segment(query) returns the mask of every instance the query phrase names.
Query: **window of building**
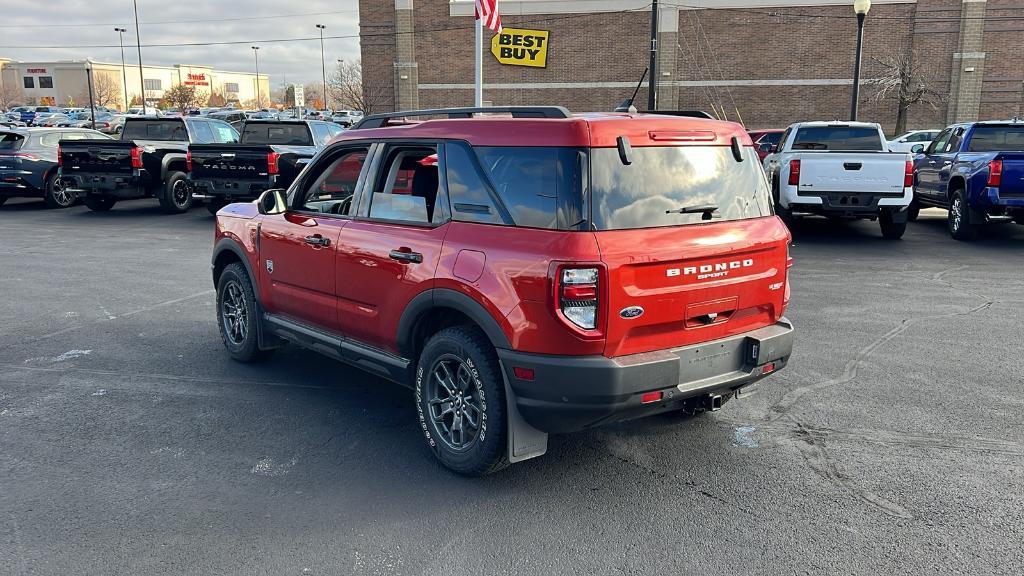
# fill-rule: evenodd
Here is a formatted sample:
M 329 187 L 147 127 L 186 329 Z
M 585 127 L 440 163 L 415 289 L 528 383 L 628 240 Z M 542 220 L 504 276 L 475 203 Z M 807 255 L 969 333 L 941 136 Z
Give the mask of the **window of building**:
M 45 89 L 53 89 L 53 76 L 40 76 L 39 79 L 39 87 Z
M 27 76 L 23 78 L 24 88 L 28 88 L 30 89 L 35 88 L 34 78 Z
M 162 81 L 159 79 L 144 79 L 144 89 L 147 90 L 157 91 L 162 90 Z
M 225 83 L 225 92 L 231 93 L 235 93 L 239 92 L 239 83 Z

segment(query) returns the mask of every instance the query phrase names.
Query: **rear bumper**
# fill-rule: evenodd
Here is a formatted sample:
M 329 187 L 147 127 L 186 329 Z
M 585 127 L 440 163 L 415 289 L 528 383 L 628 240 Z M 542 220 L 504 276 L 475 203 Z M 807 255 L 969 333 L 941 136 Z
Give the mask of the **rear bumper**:
M 750 385 L 785 366 L 792 352 L 793 325 L 784 318 L 776 324 L 737 336 L 680 348 L 614 358 L 599 356 L 577 357 L 537 355 L 504 350 L 498 352 L 521 414 L 526 421 L 539 430 L 550 433 L 572 432 L 601 424 L 640 417 L 693 405 L 711 395 L 726 395 Z M 642 394 L 655 391 L 663 392 L 663 400 L 645 404 L 641 402 Z M 516 378 L 514 368 L 532 370 L 535 378 L 529 381 Z
M 905 187 L 901 193 L 843 192 L 812 192 L 805 190 L 799 190 L 797 186 L 786 186 L 780 188 L 780 204 L 794 211 L 828 215 L 838 214 L 856 217 L 861 216 L 877 215 L 882 208 L 904 208 L 910 205 L 913 198 L 913 187 Z
M 118 198 L 135 198 L 145 194 L 145 189 L 150 183 L 149 173 L 144 169 L 135 169 L 132 174 L 124 173 L 82 173 L 67 175 L 62 173 L 62 177 L 69 183 L 69 190 L 75 193 L 80 197 L 87 195 L 95 195 Z
M 41 196 L 42 192 L 31 183 L 22 178 L 13 176 L 5 176 L 0 173 L 0 197 Z
M 278 187 L 278 176 L 270 176 L 267 180 L 253 181 L 244 181 L 228 179 L 199 179 L 190 181 L 194 197 L 198 198 L 251 199 L 255 199 L 265 190 Z
M 983 192 L 984 203 L 994 207 L 1001 207 L 1019 209 L 1024 209 L 1024 194 L 1001 194 L 999 188 L 986 187 Z

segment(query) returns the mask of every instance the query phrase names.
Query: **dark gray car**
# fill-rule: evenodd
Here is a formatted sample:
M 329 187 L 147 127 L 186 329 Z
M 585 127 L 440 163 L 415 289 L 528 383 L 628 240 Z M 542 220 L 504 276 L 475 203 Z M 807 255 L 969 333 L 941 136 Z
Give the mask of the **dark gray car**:
M 106 135 L 89 129 L 67 128 L 29 128 L 25 129 L 0 129 L 0 206 L 11 197 L 42 197 L 49 208 L 67 208 L 75 203 L 77 197 L 66 189 L 58 175 L 58 144 L 60 140 L 111 139 Z

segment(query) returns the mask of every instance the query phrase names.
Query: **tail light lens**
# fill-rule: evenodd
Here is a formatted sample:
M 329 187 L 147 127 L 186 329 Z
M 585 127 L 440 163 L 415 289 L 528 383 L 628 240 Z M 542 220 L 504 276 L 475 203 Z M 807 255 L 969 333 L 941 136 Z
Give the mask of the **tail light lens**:
M 63 161 L 62 150 L 60 146 L 61 145 L 58 145 L 57 150 L 57 166 L 59 167 L 63 166 Z
M 904 182 L 903 184 L 904 188 L 911 187 L 913 186 L 914 175 L 913 170 L 913 162 L 909 160 L 905 162 L 905 167 Z
M 139 169 L 143 168 L 142 155 L 142 148 L 137 146 L 132 148 L 131 153 L 131 164 L 133 169 Z
M 268 173 L 269 175 L 278 174 L 279 172 L 279 153 L 275 152 L 269 152 L 267 155 Z
M 989 161 L 989 174 L 987 182 L 987 187 L 999 187 L 1001 184 L 1001 180 L 1003 165 L 1002 160 L 998 160 Z
M 191 172 L 193 168 L 192 165 L 192 157 L 191 150 L 188 150 L 186 154 L 186 170 L 187 172 Z
M 589 268 L 564 268 L 559 271 L 557 294 L 559 301 L 559 307 L 566 319 L 576 326 L 586 330 L 593 330 L 597 328 L 599 297 L 599 268 L 587 267 Z
M 799 159 L 795 159 L 790 162 L 789 169 L 788 185 L 795 186 L 799 185 L 801 164 Z

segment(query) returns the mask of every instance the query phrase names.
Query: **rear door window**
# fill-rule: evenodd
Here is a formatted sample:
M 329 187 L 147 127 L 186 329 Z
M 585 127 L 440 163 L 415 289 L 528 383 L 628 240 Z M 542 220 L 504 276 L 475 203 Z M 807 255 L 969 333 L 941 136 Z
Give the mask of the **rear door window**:
M 590 161 L 593 230 L 633 229 L 739 220 L 772 215 L 768 186 L 756 154 L 751 148 L 743 148 L 744 162 L 737 162 L 729 147 L 693 146 L 632 148 L 632 164 L 623 165 L 616 149 L 592 149 Z M 695 208 L 713 208 L 694 212 Z
M 209 123 L 205 121 L 190 121 L 192 136 L 192 142 L 202 144 L 207 144 L 214 143 L 214 135 Z
M 375 219 L 422 224 L 438 224 L 447 220 L 441 199 L 439 178 L 437 149 L 432 146 L 393 146 L 386 151 L 373 191 L 368 217 Z
M 318 146 L 324 146 L 331 140 L 332 136 L 325 123 L 311 123 L 310 127 L 312 130 L 314 138 Z
M 844 126 L 807 126 L 798 129 L 791 150 L 828 150 L 851 151 L 880 151 L 884 149 L 882 140 L 877 129 L 870 127 Z
M 585 223 L 583 200 L 586 155 L 582 150 L 574 148 L 536 147 L 476 147 L 475 151 L 485 172 L 493 183 L 494 189 L 516 226 L 565 230 L 577 229 Z
M 239 140 L 238 132 L 229 124 L 222 122 L 217 121 L 209 123 L 216 143 L 237 143 Z

